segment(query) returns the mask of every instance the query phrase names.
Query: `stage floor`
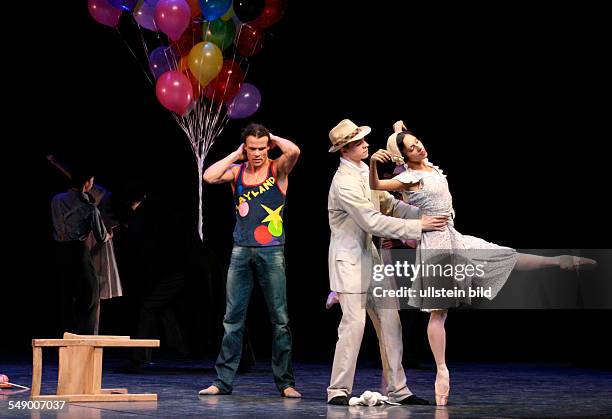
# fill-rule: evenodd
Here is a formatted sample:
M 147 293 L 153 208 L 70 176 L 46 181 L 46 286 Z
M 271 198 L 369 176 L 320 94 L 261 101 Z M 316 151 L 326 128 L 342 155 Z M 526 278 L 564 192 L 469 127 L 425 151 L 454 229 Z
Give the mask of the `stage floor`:
M 214 376 L 213 362 L 193 361 L 160 361 L 141 375 L 119 373 L 115 370 L 119 365 L 117 359 L 106 359 L 103 377 L 103 388 L 127 387 L 131 393 L 153 392 L 158 394 L 158 402 L 88 403 L 73 403 L 58 411 L 9 409 L 9 401 L 26 401 L 29 393 L 10 396 L 0 396 L 0 418 L 26 417 L 39 418 L 78 418 L 161 417 L 168 418 L 229 416 L 277 418 L 297 417 L 360 418 L 474 417 L 501 418 L 528 417 L 612 417 L 612 371 L 573 368 L 560 365 L 510 364 L 476 364 L 458 363 L 450 364 L 452 388 L 449 406 L 443 408 L 432 406 L 402 406 L 356 407 L 330 406 L 325 403 L 325 390 L 328 383 L 331 365 L 320 363 L 298 363 L 294 365 L 298 388 L 305 398 L 297 400 L 280 398 L 275 388 L 268 364 L 260 361 L 252 371 L 238 376 L 233 395 L 217 396 L 198 396 L 198 391 L 209 385 Z M 31 365 L 27 359 L 0 359 L 0 373 L 7 374 L 14 383 L 31 386 Z M 433 401 L 434 371 L 408 369 L 407 374 L 410 388 L 415 394 Z M 370 367 L 360 367 L 357 372 L 353 393 L 357 396 L 366 390 L 379 390 L 381 370 Z M 57 375 L 57 363 L 47 357 L 43 374 L 42 394 L 54 394 Z

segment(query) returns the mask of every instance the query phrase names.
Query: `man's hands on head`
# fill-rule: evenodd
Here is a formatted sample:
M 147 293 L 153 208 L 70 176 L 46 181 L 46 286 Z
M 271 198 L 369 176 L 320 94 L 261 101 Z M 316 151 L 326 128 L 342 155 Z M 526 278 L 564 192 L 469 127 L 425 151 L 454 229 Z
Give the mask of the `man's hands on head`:
M 234 151 L 235 159 L 234 161 L 246 161 L 246 153 L 244 149 L 244 143 L 241 143 L 239 147 Z

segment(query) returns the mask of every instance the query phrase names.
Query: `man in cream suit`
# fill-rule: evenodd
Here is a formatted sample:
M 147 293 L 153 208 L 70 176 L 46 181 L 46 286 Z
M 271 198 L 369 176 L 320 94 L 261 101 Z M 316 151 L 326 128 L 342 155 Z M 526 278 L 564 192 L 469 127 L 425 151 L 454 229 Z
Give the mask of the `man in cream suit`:
M 401 324 L 397 310 L 380 308 L 365 304 L 370 275 L 369 268 L 373 262 L 380 263 L 378 253 L 372 243 L 372 235 L 405 240 L 419 239 L 422 231 L 441 229 L 448 223 L 445 217 L 419 217 L 418 209 L 395 199 L 388 192 L 371 191 L 369 185 L 369 167 L 361 161 L 368 157 L 368 144 L 364 138 L 372 130 L 368 126 L 358 126 L 346 118 L 330 131 L 329 135 L 332 145 L 330 152 L 340 151 L 340 164 L 329 190 L 328 207 L 331 236 L 329 251 L 330 290 L 337 291 L 343 314 L 339 327 L 330 385 L 327 390 L 328 404 L 346 405 L 351 394 L 357 359 L 363 335 L 367 311 L 375 327 L 379 341 L 384 376 L 388 384 L 387 393 L 390 401 L 405 404 L 430 404 L 424 400 L 411 393 L 406 384 L 406 379 L 402 364 L 402 347 Z

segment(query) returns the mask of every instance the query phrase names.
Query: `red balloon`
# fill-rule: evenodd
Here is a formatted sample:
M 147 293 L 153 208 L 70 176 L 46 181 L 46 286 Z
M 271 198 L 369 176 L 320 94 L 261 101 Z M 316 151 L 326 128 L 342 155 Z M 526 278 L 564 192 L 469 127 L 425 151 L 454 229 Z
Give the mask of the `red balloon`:
M 189 79 L 186 75 L 179 71 L 172 70 L 164 73 L 158 78 L 156 85 L 156 95 L 161 104 L 168 109 L 180 115 L 184 115 L 188 109 L 193 99 L 193 91 L 191 83 Z
M 222 68 L 218 75 L 210 82 L 205 91 L 205 95 L 210 99 L 219 100 L 226 102 L 232 100 L 239 90 L 242 83 L 245 77 L 244 73 L 238 64 L 232 60 L 225 60 Z
M 249 24 L 243 24 L 240 29 L 235 41 L 235 45 L 237 46 L 239 53 L 243 56 L 251 56 L 256 54 L 263 48 L 264 33 L 262 29 L 252 26 Z
M 99 23 L 112 27 L 117 27 L 121 15 L 121 11 L 115 8 L 106 0 L 88 0 L 88 9 L 91 16 Z
M 178 53 L 182 57 L 186 57 L 194 46 L 203 40 L 203 25 L 200 23 L 193 22 L 182 35 L 177 41 L 171 43 L 171 45 Z
M 266 28 L 272 25 L 280 20 L 286 10 L 287 4 L 287 0 L 267 0 L 263 11 L 261 15 L 254 20 L 248 23 L 255 27 L 262 28 Z
M 191 17 L 194 18 L 200 15 L 201 15 L 201 11 L 199 3 L 199 0 L 187 0 L 191 10 Z

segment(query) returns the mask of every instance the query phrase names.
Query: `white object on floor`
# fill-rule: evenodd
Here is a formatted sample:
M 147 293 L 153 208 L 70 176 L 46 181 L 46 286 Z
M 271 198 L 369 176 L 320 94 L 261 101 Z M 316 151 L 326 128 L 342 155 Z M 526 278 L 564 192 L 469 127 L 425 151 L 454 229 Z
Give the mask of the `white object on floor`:
M 367 406 L 373 406 L 385 404 L 396 405 L 401 405 L 398 403 L 390 402 L 387 396 L 383 396 L 381 393 L 377 392 L 366 391 L 359 397 L 352 397 L 349 401 L 349 406 L 356 406 L 360 405 Z

